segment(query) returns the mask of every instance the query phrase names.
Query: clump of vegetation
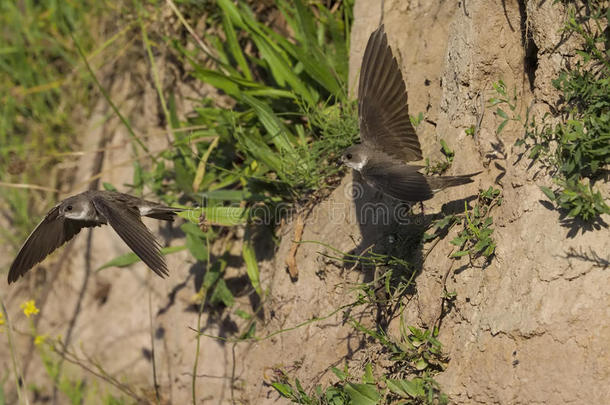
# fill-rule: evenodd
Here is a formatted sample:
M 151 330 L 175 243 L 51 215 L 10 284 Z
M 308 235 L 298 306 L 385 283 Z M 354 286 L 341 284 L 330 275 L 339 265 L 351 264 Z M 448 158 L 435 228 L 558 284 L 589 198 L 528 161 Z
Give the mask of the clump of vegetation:
M 444 160 L 434 161 L 436 162 L 431 163 L 428 157 L 425 160 L 425 170 L 424 168 L 426 174 L 442 174 L 446 172 L 450 168 L 454 158 L 455 153 L 446 143 L 443 139 L 440 140 L 441 148 L 441 152 L 444 156 Z
M 169 100 L 170 121 L 176 135 L 176 147 L 158 163 L 157 175 L 150 179 L 154 189 L 162 194 L 189 195 L 194 201 L 201 200 L 201 190 L 205 190 L 206 197 L 216 200 L 214 195 L 206 195 L 217 190 L 241 190 L 240 196 L 251 202 L 298 201 L 325 187 L 339 169 L 335 163 L 340 151 L 351 144 L 358 131 L 355 104 L 347 99 L 349 32 L 352 18 L 350 1 L 333 11 L 318 3 L 307 7 L 301 0 L 279 0 L 275 3 L 292 36 L 287 38 L 259 19 L 245 2 L 218 0 L 218 8 L 210 17 L 210 24 L 221 29 L 206 34 L 205 42 L 213 45 L 213 69 L 209 69 L 210 57 L 199 50 L 189 50 L 179 41 L 171 41 L 193 78 L 212 85 L 226 98 L 221 103 L 232 105 L 230 109 L 219 106 L 216 99 L 204 98 L 185 122 L 178 120 Z M 161 183 L 170 173 L 167 168 L 175 167 L 174 182 Z M 184 133 L 182 128 L 198 128 Z
M 465 209 L 463 214 L 445 216 L 433 224 L 430 229 L 432 233 L 425 233 L 423 239 L 424 242 L 432 241 L 437 238 L 441 238 L 445 236 L 452 227 L 456 225 L 462 225 L 457 235 L 450 243 L 458 247 L 458 250 L 451 254 L 451 258 L 459 258 L 468 255 L 471 261 L 482 256 L 489 262 L 495 252 L 496 244 L 492 237 L 493 233 L 493 217 L 490 215 L 493 208 L 502 204 L 502 200 L 501 191 L 490 186 L 487 190 L 481 190 L 478 196 L 477 202 L 470 211 L 465 203 Z
M 330 386 L 304 387 L 300 379 L 289 376 L 291 373 L 281 368 L 275 368 L 271 384 L 281 396 L 299 404 L 350 404 L 357 403 L 368 404 L 407 403 L 440 404 L 448 403 L 448 398 L 434 379 L 435 374 L 445 369 L 448 359 L 442 352 L 442 346 L 438 338 L 438 329 L 424 330 L 404 324 L 402 314 L 404 308 L 402 300 L 414 284 L 414 278 L 417 273 L 413 266 L 401 257 L 394 255 L 397 250 L 404 255 L 406 243 L 414 243 L 410 240 L 400 241 L 393 237 L 389 245 L 398 245 L 388 249 L 390 253 L 380 253 L 368 248 L 361 256 L 342 252 L 328 245 L 311 241 L 334 253 L 321 253 L 322 255 L 343 265 L 360 265 L 367 269 L 375 268 L 375 279 L 368 283 L 363 283 L 356 286 L 357 297 L 355 301 L 343 307 L 344 317 L 356 330 L 369 337 L 369 342 L 377 345 L 377 355 L 390 361 L 390 365 L 381 373 L 374 370 L 374 363 L 367 363 L 360 367 L 360 372 L 355 374 L 353 365 L 345 364 L 343 368 L 329 367 L 339 381 Z M 400 326 L 400 335 L 398 339 L 388 335 L 379 324 L 373 330 L 357 320 L 350 314 L 359 306 L 381 309 L 389 317 L 394 317 L 393 308 L 399 308 Z
M 254 13 L 249 3 L 218 0 L 217 7 L 205 8 L 210 29 L 201 40 L 210 47 L 189 47 L 185 41 L 170 38 L 164 43 L 174 51 L 192 78 L 215 87 L 218 92 L 198 101 L 193 111 L 183 119 L 178 116 L 174 96 L 157 87 L 159 98 L 165 106 L 166 118 L 174 138 L 172 147 L 155 156 L 152 170 L 146 171 L 139 162 L 135 162 L 132 186 L 135 194 L 149 188 L 167 204 L 190 203 L 199 209 L 180 214 L 192 222 L 181 226 L 187 237 L 185 246 L 165 249 L 162 253 L 168 254 L 187 248 L 195 259 L 204 262 L 209 253 L 207 247 L 226 232 L 214 226 L 248 225 L 254 222 L 273 226 L 296 205 L 305 204 L 338 179 L 340 151 L 353 143 L 358 131 L 356 103 L 347 97 L 349 36 L 352 18 L 352 1 L 347 1 L 332 10 L 320 3 L 307 4 L 301 0 L 277 0 L 274 5 L 291 35 L 287 37 L 266 20 L 263 12 Z M 261 297 L 257 262 L 252 245 L 253 232 L 246 231 L 243 253 L 252 285 Z M 233 302 L 230 291 L 224 287 L 221 270 L 208 298 L 221 297 L 224 304 Z M 139 259 L 128 253 L 101 266 L 127 266 Z M 203 231 L 196 225 L 202 213 L 209 226 Z M 175 10 L 186 31 L 190 28 L 187 18 Z M 150 52 L 151 65 L 155 66 L 153 52 Z M 152 47 L 153 41 L 145 40 L 145 45 Z
M 327 387 L 319 385 L 309 392 L 304 388 L 297 377 L 293 381 L 283 370 L 276 370 L 276 380 L 271 384 L 283 398 L 290 399 L 293 403 L 311 405 L 334 404 L 362 404 L 371 405 L 395 403 L 414 404 L 445 404 L 449 402 L 447 395 L 443 393 L 433 376 L 444 368 L 448 358 L 443 356 L 441 343 L 435 338 L 438 332 L 424 331 L 410 325 L 407 330 L 401 323 L 401 340 L 396 342 L 384 334 L 367 329 L 355 322 L 355 327 L 365 332 L 381 345 L 383 351 L 387 351 L 392 362 L 386 374 L 376 376 L 371 363 L 366 363 L 361 378 L 354 377 L 346 364 L 342 370 L 335 367 L 330 368 L 338 380 L 334 385 Z
M 586 6 L 564 1 L 568 11 L 567 20 L 563 29 L 563 35 L 576 37 L 582 46 L 577 51 L 578 59 L 560 73 L 552 82 L 555 88 L 561 92 L 562 99 L 555 109 L 562 120 L 553 124 L 549 123 L 549 114 L 545 115 L 540 122 L 529 116 L 524 121 L 518 116 L 509 117 L 500 107 L 495 113 L 505 119 L 498 128 L 498 133 L 509 120 L 523 121 L 525 136 L 517 141 L 515 145 L 525 147 L 529 158 L 547 168 L 553 176 L 556 185 L 553 189 L 542 187 L 542 191 L 569 217 L 591 222 L 600 219 L 600 215 L 610 213 L 610 208 L 594 183 L 603 177 L 610 163 L 610 65 L 607 51 L 608 47 L 607 31 L 609 7 L 603 2 L 586 2 Z M 495 87 L 501 97 L 492 99 L 492 105 L 505 103 L 514 111 L 514 103 L 506 98 L 506 88 L 500 81 Z

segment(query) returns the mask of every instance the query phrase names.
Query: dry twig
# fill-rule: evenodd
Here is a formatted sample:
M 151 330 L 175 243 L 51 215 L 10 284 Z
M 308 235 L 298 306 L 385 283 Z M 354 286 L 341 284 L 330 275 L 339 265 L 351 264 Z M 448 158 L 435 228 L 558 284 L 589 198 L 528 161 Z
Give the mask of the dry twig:
M 298 269 L 296 261 L 296 256 L 300 242 L 301 242 L 304 228 L 304 222 L 303 215 L 299 214 L 297 218 L 295 223 L 294 236 L 288 257 L 287 257 L 285 262 L 288 267 L 289 273 L 292 279 L 298 279 Z

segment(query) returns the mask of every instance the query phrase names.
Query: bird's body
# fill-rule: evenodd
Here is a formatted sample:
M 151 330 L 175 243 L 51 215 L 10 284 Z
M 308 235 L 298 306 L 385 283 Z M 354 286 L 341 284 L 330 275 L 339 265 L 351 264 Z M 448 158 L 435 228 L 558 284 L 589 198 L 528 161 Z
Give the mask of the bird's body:
M 392 54 L 383 25 L 371 34 L 366 47 L 360 73 L 358 103 L 361 143 L 347 148 L 342 156 L 342 161 L 349 167 L 359 172 L 361 176 L 368 184 L 387 195 L 403 201 L 424 201 L 430 199 L 435 192 L 442 189 L 472 182 L 471 177 L 479 173 L 457 176 L 425 176 L 418 171 L 423 167 L 405 163 L 422 159 L 420 143 L 408 113 L 407 96 L 406 89 L 396 60 Z
M 152 234 L 140 219 L 141 215 L 163 220 L 172 221 L 175 214 L 183 209 L 168 207 L 127 194 L 110 191 L 87 191 L 67 198 L 52 208 L 25 241 L 10 268 L 8 278 L 9 284 L 15 281 L 52 252 L 74 237 L 82 228 L 99 226 L 109 224 L 142 261 L 157 274 L 162 277 L 168 275 L 167 267 L 163 258 L 160 253 L 160 246 Z

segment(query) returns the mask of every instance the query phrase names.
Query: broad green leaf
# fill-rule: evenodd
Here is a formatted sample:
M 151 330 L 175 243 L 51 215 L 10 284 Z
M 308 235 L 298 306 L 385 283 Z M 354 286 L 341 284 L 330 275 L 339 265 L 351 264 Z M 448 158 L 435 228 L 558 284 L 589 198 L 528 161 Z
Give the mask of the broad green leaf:
M 581 211 L 582 207 L 581 205 L 577 205 L 573 209 L 572 208 L 568 214 L 568 216 L 572 217 L 576 217 Z
M 483 255 L 487 257 L 491 255 L 495 250 L 496 245 L 495 243 L 491 243 L 484 252 Z
M 179 156 L 174 159 L 174 169 L 176 182 L 181 189 L 187 191 L 192 191 L 192 184 L 194 171 L 191 171 L 188 169 L 184 159 Z
M 259 201 L 265 197 L 261 196 L 256 196 L 247 190 L 232 190 L 220 189 L 218 190 L 208 191 L 199 193 L 194 195 L 199 201 L 203 198 L 212 200 L 227 201 L 237 202 L 246 201 L 246 200 L 250 201 L 254 200 Z
M 205 262 L 208 258 L 208 253 L 205 241 L 203 238 L 197 237 L 192 234 L 187 233 L 186 238 L 186 245 L 193 256 L 195 258 L 199 261 Z
M 374 385 L 370 384 L 361 384 L 347 383 L 345 386 L 345 390 L 351 398 L 353 405 L 375 405 L 379 403 L 381 396 Z
M 210 298 L 210 303 L 222 302 L 226 307 L 230 307 L 234 304 L 235 300 L 233 295 L 227 286 L 225 281 L 222 278 L 218 280 Z
M 204 213 L 206 219 L 210 225 L 223 226 L 233 226 L 245 224 L 248 220 L 249 210 L 248 208 L 236 207 L 230 207 L 219 206 L 217 207 L 209 207 L 197 208 L 185 211 L 179 212 L 178 216 L 186 219 L 195 224 L 198 224 L 202 212 Z
M 261 299 L 263 296 L 262 291 L 260 283 L 260 276 L 258 264 L 256 257 L 255 252 L 252 241 L 249 237 L 243 242 L 242 253 L 245 263 L 248 276 L 253 287 Z
M 464 236 L 459 236 L 461 237 L 455 237 L 452 241 L 451 239 L 450 243 L 457 246 L 460 246 L 468 240 L 468 238 Z
M 491 240 L 487 238 L 485 239 L 480 240 L 473 246 L 472 250 L 476 253 L 480 252 L 486 248 L 491 242 Z
M 555 193 L 550 189 L 549 188 L 544 186 L 540 186 L 541 191 L 552 201 L 555 201 L 556 199 Z
M 312 14 L 310 8 L 306 7 L 301 0 L 294 0 L 294 3 L 296 11 L 295 16 L 298 23 L 298 27 L 292 27 L 294 28 L 298 28 L 301 39 L 306 49 L 308 49 L 317 46 L 316 29 L 316 23 Z
M 408 397 L 417 398 L 425 396 L 425 390 L 422 383 L 422 380 L 417 378 L 411 381 L 404 379 L 387 379 L 386 383 L 389 389 L 394 393 L 402 397 Z
M 305 72 L 314 79 L 330 93 L 337 98 L 342 99 L 344 95 L 344 88 L 337 78 L 337 74 L 327 62 L 323 54 L 316 48 L 311 49 L 307 51 L 303 49 L 297 48 L 296 51 L 296 56 L 301 63 L 303 64 Z
M 428 368 L 428 362 L 422 358 L 421 358 L 415 362 L 415 368 L 420 371 L 424 370 L 427 366 Z
M 233 79 L 229 77 L 222 73 L 208 69 L 204 69 L 196 65 L 194 65 L 195 70 L 192 75 L 203 82 L 211 84 L 211 85 L 233 97 L 238 97 L 240 93 L 240 87 L 238 83 Z
M 290 398 L 292 393 L 292 389 L 289 385 L 276 382 L 272 382 L 274 383 L 271 383 L 272 387 L 278 391 L 278 393 L 284 397 L 289 398 Z
M 344 381 L 347 377 L 346 373 L 343 371 L 335 367 L 331 367 L 331 371 L 342 381 Z
M 463 251 L 459 251 L 452 253 L 450 257 L 455 258 L 463 257 L 464 256 L 469 254 L 469 251 L 467 250 Z

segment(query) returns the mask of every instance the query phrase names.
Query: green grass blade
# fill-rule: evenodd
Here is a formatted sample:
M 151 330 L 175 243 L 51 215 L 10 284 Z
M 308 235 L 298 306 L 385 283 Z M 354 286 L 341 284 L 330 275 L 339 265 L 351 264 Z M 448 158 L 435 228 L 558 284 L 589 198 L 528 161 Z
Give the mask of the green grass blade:
M 288 128 L 277 116 L 269 106 L 256 98 L 244 94 L 241 99 L 247 104 L 252 107 L 264 127 L 271 137 L 272 141 L 280 152 L 287 153 L 291 155 L 295 154 L 294 146 L 296 139 L 290 132 Z
M 252 81 L 252 75 L 239 43 L 237 37 L 233 24 L 235 21 L 241 27 L 243 27 L 243 23 L 239 14 L 233 4 L 226 0 L 219 0 L 218 3 L 223 11 L 223 26 L 226 37 L 227 45 L 232 55 L 245 78 Z
M 246 266 L 248 276 L 253 287 L 261 299 L 263 297 L 260 282 L 260 276 L 259 269 L 256 257 L 255 252 L 251 238 L 246 238 L 243 245 L 242 249 L 242 253 Z

